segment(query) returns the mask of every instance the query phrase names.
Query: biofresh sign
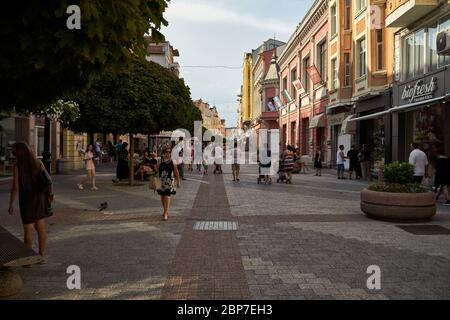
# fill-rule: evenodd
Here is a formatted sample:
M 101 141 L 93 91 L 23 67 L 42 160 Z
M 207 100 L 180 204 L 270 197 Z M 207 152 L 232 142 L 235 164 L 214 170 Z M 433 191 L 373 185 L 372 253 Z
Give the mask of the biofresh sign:
M 421 79 L 417 81 L 413 84 L 408 85 L 403 88 L 401 99 L 406 100 L 410 103 L 425 101 L 434 98 L 434 95 L 438 88 L 438 77 L 432 77 L 427 80 Z

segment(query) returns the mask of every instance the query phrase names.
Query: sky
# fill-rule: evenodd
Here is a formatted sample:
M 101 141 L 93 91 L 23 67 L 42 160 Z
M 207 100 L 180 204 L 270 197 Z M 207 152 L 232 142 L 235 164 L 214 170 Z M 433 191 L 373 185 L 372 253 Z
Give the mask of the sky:
M 164 17 L 169 21 L 169 27 L 163 27 L 161 31 L 175 48 L 179 50 L 180 54 L 176 59 L 181 65 L 180 73 L 191 90 L 193 100 L 201 99 L 217 107 L 220 117 L 226 120 L 226 127 L 235 127 L 237 123 L 237 97 L 242 81 L 242 68 L 244 53 L 256 48 L 266 40 L 274 37 L 278 40 L 287 42 L 297 26 L 312 4 L 314 0 L 171 0 Z M 216 68 L 192 68 L 188 66 L 226 66 L 234 69 Z

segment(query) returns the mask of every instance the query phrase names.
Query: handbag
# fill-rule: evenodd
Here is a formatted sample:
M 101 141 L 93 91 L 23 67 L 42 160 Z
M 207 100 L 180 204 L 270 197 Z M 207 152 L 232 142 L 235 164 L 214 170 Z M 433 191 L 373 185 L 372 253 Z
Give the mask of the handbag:
M 155 192 L 161 189 L 161 181 L 159 177 L 153 176 L 154 177 L 150 177 L 149 182 L 149 189 L 154 191 Z

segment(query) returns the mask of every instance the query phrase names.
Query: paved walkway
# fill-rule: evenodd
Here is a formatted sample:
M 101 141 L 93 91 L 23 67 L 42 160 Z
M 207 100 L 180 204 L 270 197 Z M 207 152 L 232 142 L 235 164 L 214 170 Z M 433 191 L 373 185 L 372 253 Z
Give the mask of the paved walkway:
M 398 227 L 398 223 L 371 220 L 362 215 L 359 208 L 359 191 L 368 184 L 360 181 L 336 180 L 333 171 L 325 171 L 323 177 L 315 177 L 311 173 L 294 175 L 294 184 L 256 185 L 257 171 L 254 166 L 244 166 L 240 182 L 232 182 L 228 167 L 223 175 L 203 177 L 195 173 L 189 174 L 174 199 L 169 222 L 161 222 L 162 212 L 159 197 L 149 191 L 145 183 L 134 187 L 112 184 L 113 170 L 107 166 L 100 169 L 98 180 L 99 192 L 76 190 L 76 184 L 82 172 L 54 177 L 56 194 L 55 217 L 48 220 L 48 264 L 17 269 L 25 283 L 24 292 L 13 299 L 326 299 L 450 299 L 450 235 L 414 235 Z M 17 236 L 22 237 L 19 216 L 7 217 L 8 185 L 3 184 L 0 188 L 0 223 Z M 194 230 L 195 222 L 218 221 L 237 222 L 238 230 Z M 68 265 L 77 265 L 81 268 L 82 290 L 69 291 L 66 286 Z M 367 268 L 370 264 L 381 267 L 381 290 L 367 290 Z M 425 224 L 442 226 L 450 229 L 450 208 L 440 205 L 438 214 L 434 220 Z M 99 213 L 96 207 L 103 201 L 108 201 L 108 210 Z

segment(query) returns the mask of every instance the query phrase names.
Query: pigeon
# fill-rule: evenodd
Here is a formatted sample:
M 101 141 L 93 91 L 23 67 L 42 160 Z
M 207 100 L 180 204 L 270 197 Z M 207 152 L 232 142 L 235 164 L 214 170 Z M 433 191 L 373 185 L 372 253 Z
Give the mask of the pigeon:
M 99 207 L 99 211 L 102 211 L 108 208 L 108 203 L 106 202 L 102 203 L 101 203 Z

